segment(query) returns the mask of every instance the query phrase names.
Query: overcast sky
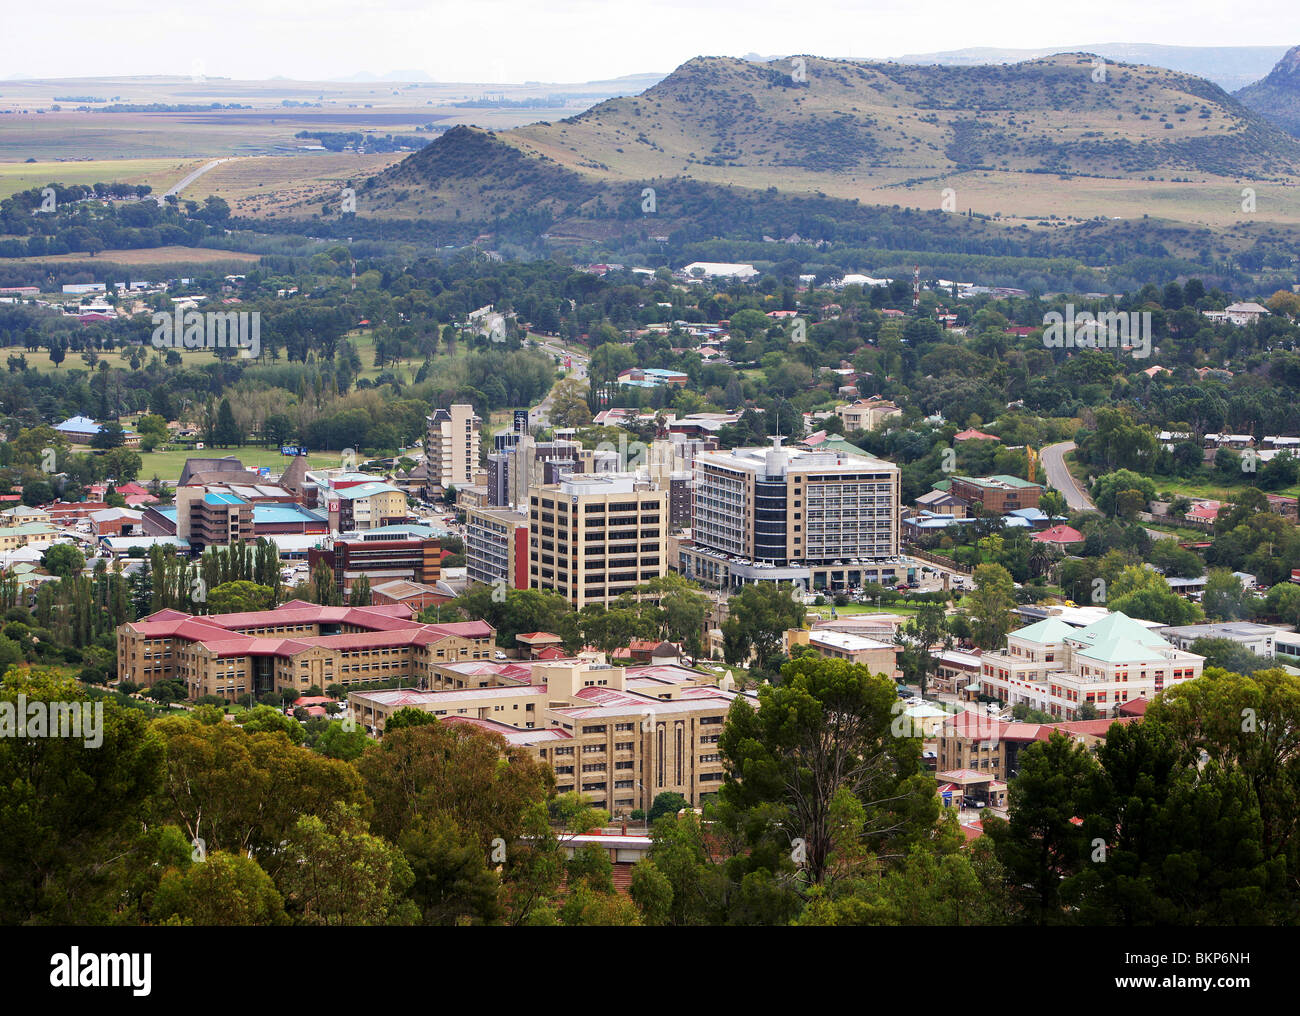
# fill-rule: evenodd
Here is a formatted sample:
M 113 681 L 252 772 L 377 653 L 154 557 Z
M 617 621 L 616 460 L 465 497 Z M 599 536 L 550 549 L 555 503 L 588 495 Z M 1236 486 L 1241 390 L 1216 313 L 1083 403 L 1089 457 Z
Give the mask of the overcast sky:
M 979 46 L 1031 48 L 1114 42 L 1184 45 L 1291 45 L 1300 43 L 1300 9 L 1294 0 L 1252 0 L 1244 5 L 1204 0 L 1098 0 L 1065 4 L 1040 0 L 865 0 L 645 0 L 368 0 L 230 0 L 200 5 L 138 0 L 59 0 L 57 5 L 5 0 L 0 50 L 0 77 L 59 77 L 203 73 L 213 76 L 260 79 L 278 75 L 303 79 L 325 79 L 358 73 L 421 70 L 436 80 L 478 82 L 539 81 L 582 82 L 641 72 L 666 72 L 695 55 L 792 54 L 887 58 L 903 54 Z

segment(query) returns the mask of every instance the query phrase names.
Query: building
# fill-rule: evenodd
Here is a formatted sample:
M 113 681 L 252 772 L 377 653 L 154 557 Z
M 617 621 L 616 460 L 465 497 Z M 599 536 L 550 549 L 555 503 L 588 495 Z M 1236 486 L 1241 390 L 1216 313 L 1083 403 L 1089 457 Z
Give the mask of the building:
M 360 531 L 401 524 L 409 517 L 406 493 L 384 482 L 372 480 L 368 482 L 339 486 L 322 493 L 327 499 L 327 507 L 331 530 L 339 532 Z
M 90 444 L 102 430 L 104 425 L 84 416 L 74 416 L 54 426 L 54 430 L 71 444 Z M 138 447 L 140 442 L 139 435 L 124 428 L 123 446 L 130 448 Z
M 854 664 L 866 665 L 873 673 L 882 673 L 892 678 L 899 675 L 897 656 L 901 650 L 899 646 L 857 634 L 844 633 L 826 629 L 805 630 L 801 629 L 791 629 L 786 632 L 785 640 L 787 652 L 795 645 L 808 645 L 825 657 L 844 660 Z
M 1254 302 L 1235 302 L 1222 311 L 1202 311 L 1203 316 L 1216 323 L 1229 323 L 1239 328 L 1257 322 L 1260 318 L 1269 314 L 1268 308 Z
M 435 664 L 492 658 L 495 631 L 484 621 L 436 625 L 418 624 L 408 606 L 330 607 L 294 600 L 272 610 L 220 615 L 197 616 L 166 609 L 117 628 L 118 671 L 123 679 L 150 686 L 161 680 L 181 680 L 192 700 L 210 694 L 230 699 L 289 689 L 301 691 L 332 685 L 355 686 L 399 677 L 429 688 Z
M 979 478 L 953 476 L 949 490 L 952 494 L 970 503 L 981 502 L 986 514 L 1004 514 L 1019 509 L 1037 507 L 1044 488 L 1040 485 L 1011 475 L 996 475 Z
M 428 491 L 427 495 L 431 498 L 452 486 L 466 485 L 474 482 L 474 476 L 479 466 L 481 431 L 481 419 L 475 414 L 472 405 L 456 404 L 447 409 L 439 409 L 426 418 L 425 457 Z
M 1118 706 L 1137 697 L 1152 698 L 1164 689 L 1201 676 L 1204 658 L 1177 648 L 1142 623 L 1119 612 L 1108 612 L 1106 616 L 1080 629 L 1052 616 L 1009 634 L 1006 649 L 981 655 L 980 694 L 1008 705 L 1024 704 L 1057 717 L 1073 720 L 1084 703 L 1091 703 L 1101 716 L 1111 715 Z
M 876 398 L 856 400 L 849 404 L 836 407 L 835 412 L 842 422 L 846 433 L 859 430 L 868 431 L 875 429 L 884 420 L 902 415 L 902 411 L 894 403 Z
M 1167 627 L 1156 629 L 1161 636 L 1180 649 L 1189 650 L 1195 641 L 1202 638 L 1225 639 L 1249 649 L 1258 656 L 1273 656 L 1278 650 L 1276 640 L 1292 641 L 1294 634 L 1291 629 L 1247 622 L 1226 622 Z
M 1079 720 L 1050 724 L 1004 721 L 975 710 L 966 710 L 944 723 L 937 737 L 937 769 L 941 778 L 956 770 L 976 771 L 1004 781 L 1018 774 L 1019 753 L 1034 742 L 1049 740 L 1053 733 L 1062 733 L 1091 748 L 1104 739 L 1113 722 L 1130 723 L 1137 717 L 1121 716 L 1116 719 Z
M 618 376 L 617 383 L 622 386 L 629 387 L 655 388 L 660 386 L 675 387 L 685 387 L 690 378 L 685 373 L 657 368 L 647 368 L 635 367 L 622 371 Z
M 569 476 L 558 483 L 529 489 L 530 588 L 557 590 L 579 610 L 592 602 L 609 606 L 618 596 L 667 573 L 668 492 L 633 473 L 611 473 Z
M 466 508 L 464 542 L 467 576 L 469 581 L 492 585 L 501 582 L 508 588 L 524 589 L 529 587 L 529 518 L 527 514 L 503 508 Z
M 471 723 L 498 731 L 509 743 L 524 747 L 555 770 L 557 793 L 580 792 L 595 806 L 623 816 L 638 808 L 648 811 L 658 793 L 679 792 L 694 807 L 719 789 L 725 775 L 717 743 L 735 692 L 716 686 L 712 675 L 672 664 L 627 668 L 609 666 L 598 653 L 595 659 L 447 664 L 439 668 L 439 685 L 427 691 L 356 691 L 349 695 L 348 709 L 358 724 L 381 736 L 387 717 L 400 708 L 418 708 L 451 723 Z
M 337 589 L 347 594 L 356 580 L 364 575 L 373 590 L 386 583 L 398 580 L 432 586 L 441 578 L 441 548 L 438 539 L 411 534 L 403 526 L 390 529 L 366 531 L 323 541 L 321 545 L 308 551 L 308 565 L 314 569 L 322 560 L 333 571 Z
M 228 546 L 238 542 L 252 542 L 254 538 L 252 504 L 233 494 L 209 493 L 202 487 L 177 487 L 175 507 L 150 510 L 148 516 L 174 517 L 174 535 L 187 542 L 195 552 L 201 553 L 210 546 Z M 152 535 L 167 535 L 164 533 L 153 533 L 151 525 L 145 529 Z
M 690 539 L 680 542 L 678 566 L 686 576 L 709 585 L 727 588 L 757 581 L 798 582 L 808 589 L 842 590 L 897 575 L 902 565 L 898 562 L 900 473 L 895 465 L 863 454 L 781 448 L 778 439 L 771 448 L 740 448 L 725 452 L 707 452 L 696 454 L 694 504 Z

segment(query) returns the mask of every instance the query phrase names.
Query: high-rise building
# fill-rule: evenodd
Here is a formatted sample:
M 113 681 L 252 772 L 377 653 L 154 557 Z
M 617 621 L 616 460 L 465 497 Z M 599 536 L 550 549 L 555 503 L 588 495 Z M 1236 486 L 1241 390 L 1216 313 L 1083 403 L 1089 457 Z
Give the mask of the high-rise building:
M 456 404 L 447 409 L 438 409 L 426 418 L 425 454 L 428 486 L 430 497 L 452 486 L 463 486 L 472 484 L 479 465 L 481 430 L 481 420 L 470 405 Z
M 464 538 L 467 577 L 469 581 L 493 585 L 502 581 L 507 588 L 527 589 L 529 585 L 528 540 L 529 519 L 526 514 L 503 508 L 467 508 Z
M 534 485 L 529 492 L 530 587 L 560 591 L 578 610 L 592 602 L 609 606 L 619 595 L 667 572 L 668 491 L 633 473 L 605 473 L 569 476 L 553 486 Z
M 898 574 L 900 472 L 895 465 L 866 455 L 782 448 L 778 438 L 770 448 L 740 448 L 725 452 L 701 452 L 694 460 L 694 501 L 690 541 L 682 541 L 677 565 L 687 576 L 710 585 L 728 587 L 756 581 L 792 582 L 809 589 L 840 590 Z

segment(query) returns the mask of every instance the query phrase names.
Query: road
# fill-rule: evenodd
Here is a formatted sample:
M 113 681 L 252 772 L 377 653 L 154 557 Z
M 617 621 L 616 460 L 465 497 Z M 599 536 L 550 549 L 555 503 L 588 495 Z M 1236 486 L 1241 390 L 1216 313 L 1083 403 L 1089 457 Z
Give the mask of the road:
M 1075 442 L 1069 441 L 1046 446 L 1040 451 L 1040 460 L 1044 467 L 1046 478 L 1050 485 L 1062 493 L 1070 509 L 1076 511 L 1096 510 L 1095 504 L 1070 473 L 1064 461 L 1065 455 L 1076 448 Z
M 545 351 L 562 358 L 570 356 L 573 365 L 571 371 L 566 372 L 566 377 L 581 380 L 587 378 L 586 369 L 589 358 L 544 341 L 540 347 Z M 553 401 L 554 387 L 540 403 L 529 411 L 529 427 L 547 427 L 549 423 L 548 413 Z
M 216 159 L 196 169 L 185 177 L 173 187 L 157 197 L 157 201 L 161 204 L 168 196 L 177 195 L 201 176 L 217 166 L 232 159 Z
M 1063 494 L 1070 509 L 1076 511 L 1096 511 L 1096 506 L 1070 473 L 1064 460 L 1066 454 L 1074 450 L 1076 446 L 1074 442 L 1062 442 L 1042 448 L 1040 455 L 1040 460 L 1044 467 L 1046 478 L 1051 485 Z M 1145 529 L 1150 538 L 1154 540 L 1175 538 L 1171 534 L 1151 529 Z

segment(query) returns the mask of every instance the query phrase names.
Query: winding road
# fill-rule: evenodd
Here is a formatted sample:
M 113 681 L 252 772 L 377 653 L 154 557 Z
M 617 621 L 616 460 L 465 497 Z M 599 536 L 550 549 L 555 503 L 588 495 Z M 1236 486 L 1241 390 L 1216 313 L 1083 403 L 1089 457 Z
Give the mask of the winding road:
M 1047 481 L 1065 497 L 1068 506 L 1071 510 L 1078 511 L 1096 510 L 1096 506 L 1070 472 L 1065 462 L 1065 455 L 1076 448 L 1075 442 L 1067 441 L 1043 447 L 1040 453 L 1040 460 L 1043 465 Z

